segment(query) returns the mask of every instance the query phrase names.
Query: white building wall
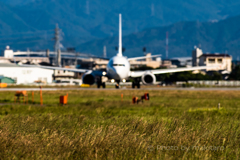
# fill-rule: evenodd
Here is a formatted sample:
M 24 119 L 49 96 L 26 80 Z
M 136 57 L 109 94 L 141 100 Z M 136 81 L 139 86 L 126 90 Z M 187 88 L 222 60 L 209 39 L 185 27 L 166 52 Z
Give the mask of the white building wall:
M 207 69 L 207 71 L 216 70 L 216 71 L 221 70 L 225 70 L 229 72 L 233 71 L 232 70 L 231 65 L 232 67 L 232 57 L 206 57 L 202 56 L 201 58 L 200 56 L 200 66 L 207 66 L 211 67 L 213 66 L 217 66 L 216 68 L 212 69 Z M 214 59 L 214 62 L 210 62 L 209 59 Z M 222 62 L 218 62 L 218 59 L 222 59 Z
M 203 53 L 201 49 L 197 48 L 195 48 L 192 52 L 192 66 L 199 66 L 199 62 L 200 60 L 199 59 Z
M 0 75 L 1 75 L 15 79 L 17 82 L 17 84 L 23 84 L 34 83 L 34 81 L 38 81 L 39 80 L 44 81 L 47 83 L 52 83 L 52 80 L 53 70 L 41 69 L 41 68 L 23 67 L 0 67 Z
M 66 71 L 59 70 L 55 70 L 54 73 L 55 76 L 73 76 L 76 74 L 74 72 Z
M 14 55 L 13 50 L 5 50 L 4 53 L 4 58 L 13 58 Z

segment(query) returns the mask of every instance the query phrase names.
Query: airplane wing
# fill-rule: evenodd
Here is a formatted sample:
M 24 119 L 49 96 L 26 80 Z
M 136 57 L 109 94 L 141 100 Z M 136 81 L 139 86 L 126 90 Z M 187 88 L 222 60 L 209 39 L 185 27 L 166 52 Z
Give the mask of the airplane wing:
M 55 70 L 60 70 L 74 72 L 81 73 L 85 73 L 89 72 L 87 73 L 92 73 L 96 76 L 108 76 L 106 72 L 105 71 L 97 70 L 81 69 L 74 69 L 68 68 L 56 67 L 48 66 L 32 65 L 20 65 L 18 66 L 27 67 L 34 67 L 46 69 Z
M 84 69 L 77 69 L 67 68 L 57 67 L 47 66 L 33 65 L 20 65 L 18 66 L 27 67 L 34 67 L 46 69 L 57 70 L 69 71 L 73 72 L 84 73 L 89 71 L 93 71 L 92 70 Z
M 213 68 L 217 68 L 217 66 L 210 66 L 212 67 L 206 66 L 199 66 L 201 67 L 196 67 L 182 68 L 166 69 L 149 70 L 143 71 L 131 71 L 130 76 L 133 77 L 141 77 L 144 73 L 149 72 L 151 72 L 153 74 L 163 74 L 167 73 L 182 72 L 187 71 L 202 70 Z
M 128 58 L 128 61 L 135 60 L 144 59 L 156 57 L 160 57 L 162 55 L 154 55 L 150 56 L 146 56 L 138 57 Z

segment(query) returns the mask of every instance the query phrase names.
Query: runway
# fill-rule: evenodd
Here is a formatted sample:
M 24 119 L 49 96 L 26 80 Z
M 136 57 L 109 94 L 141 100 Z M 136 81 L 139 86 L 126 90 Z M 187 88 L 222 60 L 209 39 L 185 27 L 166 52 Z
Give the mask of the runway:
M 138 89 L 124 88 L 117 89 L 113 88 L 104 88 L 106 89 L 100 88 L 101 89 L 95 88 L 42 88 L 43 91 L 50 91 L 67 90 L 71 90 L 88 91 L 86 90 L 93 91 L 103 91 L 122 90 L 178 90 L 195 91 L 228 91 L 240 91 L 240 88 L 192 88 L 194 87 L 190 88 L 171 88 L 165 87 L 167 88 L 161 87 L 157 87 L 155 88 L 142 88 Z M 38 91 L 41 89 L 37 88 L 1 88 L 0 91 L 17 91 L 21 90 L 32 91 Z

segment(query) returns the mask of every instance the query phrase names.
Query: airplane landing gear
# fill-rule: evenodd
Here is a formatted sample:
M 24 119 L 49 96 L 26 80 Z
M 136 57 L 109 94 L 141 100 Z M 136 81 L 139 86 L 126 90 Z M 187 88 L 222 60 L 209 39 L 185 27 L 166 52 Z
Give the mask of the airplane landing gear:
M 102 84 L 103 89 L 104 88 L 106 88 L 106 83 L 104 81 Z
M 100 88 L 102 85 L 102 88 L 106 88 L 106 86 L 105 82 L 101 83 L 102 82 L 97 82 L 97 88 Z
M 140 88 L 140 81 L 133 81 L 132 84 L 132 88 L 135 88 L 135 86 L 138 88 Z
M 119 81 L 118 80 L 115 86 L 116 89 L 119 89 L 120 87 L 119 83 L 121 82 Z
M 102 85 L 102 88 L 106 88 L 106 85 L 104 81 L 103 83 L 101 79 L 98 79 L 97 82 L 97 88 L 100 88 Z

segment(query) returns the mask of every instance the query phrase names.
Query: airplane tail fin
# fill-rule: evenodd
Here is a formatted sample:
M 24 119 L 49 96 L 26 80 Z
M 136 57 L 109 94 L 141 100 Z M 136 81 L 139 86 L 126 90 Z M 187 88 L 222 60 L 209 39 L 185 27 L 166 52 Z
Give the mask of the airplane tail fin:
M 122 16 L 123 15 L 119 14 L 119 40 L 118 53 L 117 55 L 120 56 L 122 56 Z

